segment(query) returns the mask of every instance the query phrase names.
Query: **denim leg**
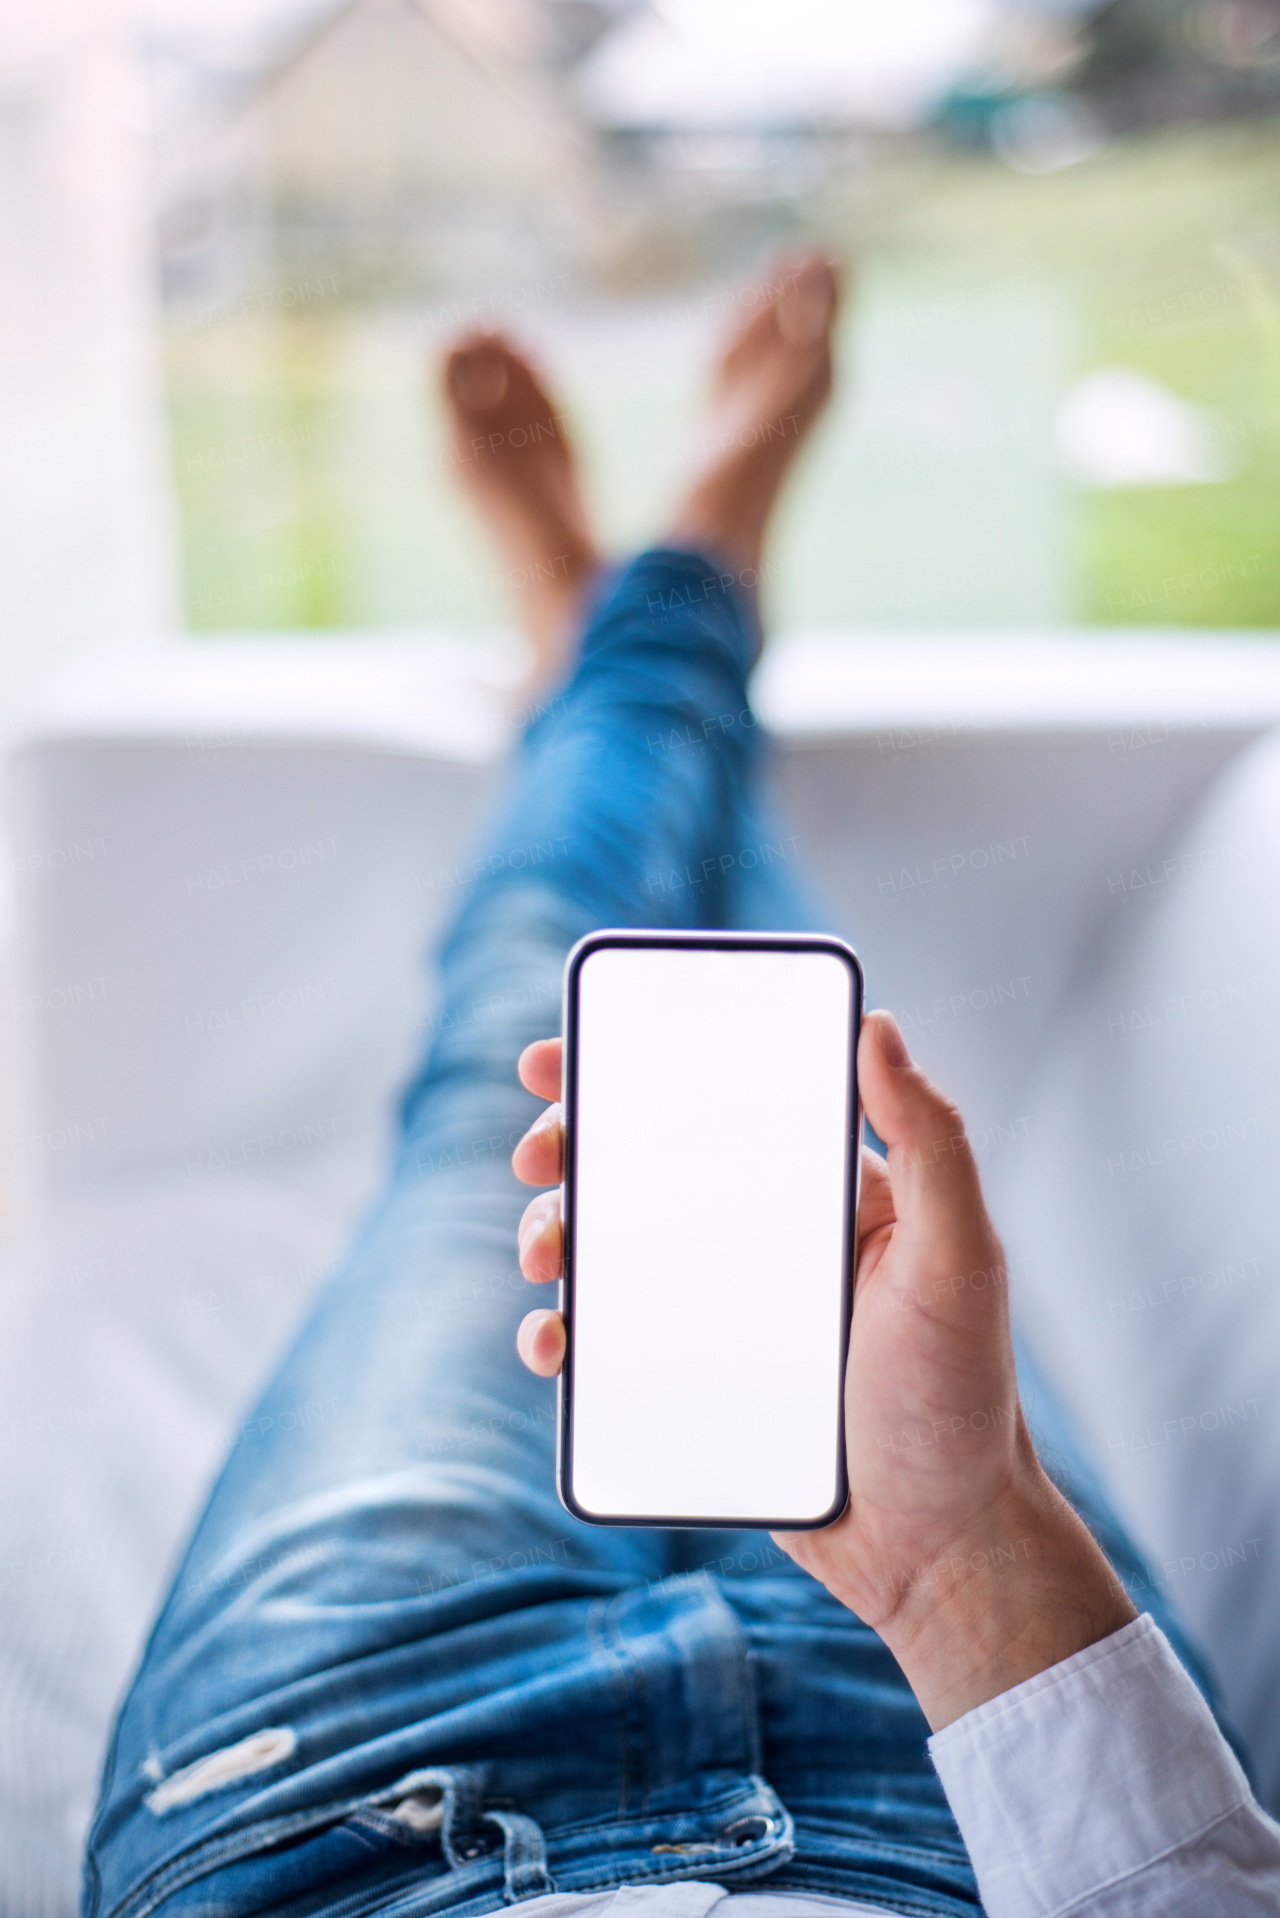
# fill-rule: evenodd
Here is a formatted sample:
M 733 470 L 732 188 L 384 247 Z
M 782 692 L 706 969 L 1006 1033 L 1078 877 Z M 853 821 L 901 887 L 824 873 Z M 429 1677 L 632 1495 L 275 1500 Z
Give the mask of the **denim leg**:
M 546 1295 L 516 1269 L 515 1226 L 528 1194 L 510 1173 L 510 1150 L 541 1106 L 517 1085 L 514 1062 L 527 1041 L 558 1030 L 561 965 L 573 940 L 600 923 L 704 924 L 721 849 L 742 841 L 735 822 L 758 754 L 744 686 L 756 639 L 750 608 L 697 556 L 653 554 L 636 561 L 597 608 L 575 674 L 527 734 L 485 854 L 441 956 L 443 998 L 426 1064 L 404 1099 L 402 1136 L 390 1188 L 239 1434 L 164 1607 L 115 1730 L 86 1868 L 86 1912 L 143 1911 L 158 1884 L 175 1910 L 212 1869 L 240 1874 L 220 1911 L 270 1909 L 407 1841 L 370 1828 L 370 1798 L 413 1771 L 463 1763 L 489 1769 L 510 1801 L 528 1788 L 545 1818 L 654 1803 L 683 1776 L 739 1779 L 753 1771 L 754 1734 L 742 1710 L 740 1633 L 709 1587 L 648 1602 L 649 1588 L 670 1570 L 668 1533 L 583 1527 L 561 1509 L 554 1488 L 554 1385 L 526 1374 L 513 1349 L 518 1318 Z M 258 1854 L 313 1830 L 324 1833 L 278 1857 L 264 1886 Z M 204 1785 L 190 1767 L 238 1752 L 229 1776 Z M 651 905 L 642 876 L 664 875 Z
M 559 1030 L 560 971 L 567 948 L 585 931 L 606 924 L 712 925 L 722 847 L 740 841 L 759 750 L 744 686 L 756 641 L 753 611 L 732 584 L 691 553 L 651 553 L 632 563 L 596 608 L 571 679 L 528 730 L 471 886 L 441 952 L 442 1005 L 422 1071 L 404 1098 L 401 1142 L 389 1192 L 243 1431 L 192 1545 L 185 1576 L 197 1578 L 250 1519 L 391 1461 L 472 1464 L 508 1440 L 460 1438 L 448 1461 L 450 1421 L 462 1434 L 495 1415 L 504 1392 L 530 1424 L 510 1427 L 521 1462 L 536 1430 L 548 1445 L 555 1422 L 527 1408 L 550 1403 L 549 1385 L 529 1380 L 513 1356 L 506 1323 L 545 1295 L 518 1278 L 513 1229 L 527 1195 L 509 1171 L 510 1150 L 541 1106 L 517 1085 L 515 1061 L 528 1040 Z M 626 1538 L 580 1527 L 602 1550 L 626 1553 Z M 457 1338 L 472 1341 L 474 1362 L 462 1368 Z
M 765 796 L 753 795 L 741 810 L 742 845 L 728 850 L 732 865 L 715 887 L 713 902 L 717 924 L 741 932 L 769 931 L 822 932 L 850 938 L 850 929 L 837 924 L 808 877 L 797 836 L 790 833 Z

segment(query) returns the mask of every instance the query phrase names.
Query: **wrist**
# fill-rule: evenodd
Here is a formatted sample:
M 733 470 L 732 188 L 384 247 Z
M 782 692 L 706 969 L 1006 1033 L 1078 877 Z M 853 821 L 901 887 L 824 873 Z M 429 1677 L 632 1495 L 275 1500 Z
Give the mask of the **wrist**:
M 989 1506 L 974 1525 L 958 1533 L 903 1580 L 899 1601 L 876 1629 L 901 1666 L 934 1732 L 972 1709 L 1120 1629 L 1137 1614 L 1117 1576 L 1082 1521 L 1038 1467 Z

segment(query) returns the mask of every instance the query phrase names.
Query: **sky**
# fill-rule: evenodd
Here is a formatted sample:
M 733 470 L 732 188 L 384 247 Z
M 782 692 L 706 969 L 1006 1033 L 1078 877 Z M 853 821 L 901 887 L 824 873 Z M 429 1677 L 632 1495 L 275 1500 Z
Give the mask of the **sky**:
M 633 16 L 594 53 L 582 75 L 583 99 L 605 124 L 737 126 L 829 119 L 900 128 L 917 122 L 981 54 L 999 10 L 993 0 L 784 0 L 654 0 L 654 4 Z

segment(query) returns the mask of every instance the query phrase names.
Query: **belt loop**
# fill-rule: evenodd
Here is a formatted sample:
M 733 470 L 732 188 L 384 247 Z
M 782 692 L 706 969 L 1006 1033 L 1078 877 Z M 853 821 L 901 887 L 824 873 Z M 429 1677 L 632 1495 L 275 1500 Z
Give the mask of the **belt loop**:
M 443 1796 L 443 1815 L 441 1829 L 442 1850 L 449 1865 L 455 1869 L 479 1856 L 485 1847 L 482 1840 L 484 1772 L 480 1767 L 459 1766 L 439 1769 L 424 1775 L 440 1786 Z
M 556 1887 L 547 1870 L 545 1841 L 539 1824 L 525 1814 L 509 1811 L 490 1811 L 485 1814 L 486 1822 L 498 1826 L 504 1834 L 504 1899 L 507 1904 L 554 1892 Z

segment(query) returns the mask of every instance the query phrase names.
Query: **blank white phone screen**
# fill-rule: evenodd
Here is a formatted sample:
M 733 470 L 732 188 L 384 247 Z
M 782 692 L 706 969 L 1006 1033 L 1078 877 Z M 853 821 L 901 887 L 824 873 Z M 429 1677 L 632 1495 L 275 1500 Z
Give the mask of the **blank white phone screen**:
M 842 1320 L 850 1166 L 853 979 L 848 963 L 828 951 L 618 947 L 589 951 L 579 971 L 571 1489 L 583 1511 L 618 1517 L 814 1520 L 829 1511 L 837 1491 Z

